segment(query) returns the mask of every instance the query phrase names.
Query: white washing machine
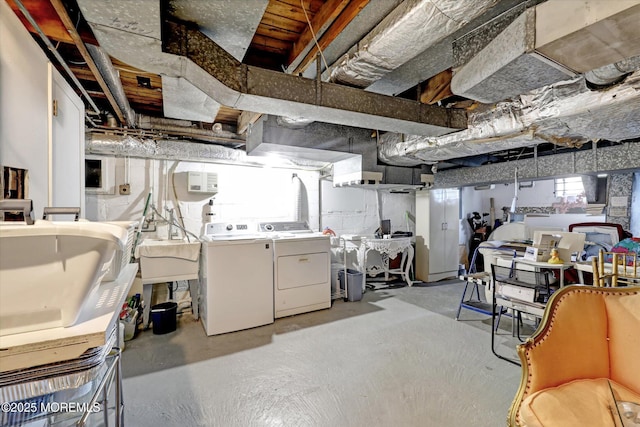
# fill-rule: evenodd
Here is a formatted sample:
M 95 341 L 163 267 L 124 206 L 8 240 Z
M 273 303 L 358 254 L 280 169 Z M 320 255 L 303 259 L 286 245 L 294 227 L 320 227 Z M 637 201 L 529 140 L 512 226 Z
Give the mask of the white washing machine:
M 274 256 L 274 317 L 279 318 L 331 307 L 331 268 L 330 239 L 328 235 L 312 232 L 305 222 L 272 222 L 259 224 L 260 231 L 273 238 Z
M 241 330 L 273 323 L 274 319 L 273 303 L 274 299 L 273 266 L 273 240 L 264 234 L 258 234 L 256 224 L 222 223 L 208 223 L 202 238 L 202 253 L 200 315 L 207 335 L 214 335 Z

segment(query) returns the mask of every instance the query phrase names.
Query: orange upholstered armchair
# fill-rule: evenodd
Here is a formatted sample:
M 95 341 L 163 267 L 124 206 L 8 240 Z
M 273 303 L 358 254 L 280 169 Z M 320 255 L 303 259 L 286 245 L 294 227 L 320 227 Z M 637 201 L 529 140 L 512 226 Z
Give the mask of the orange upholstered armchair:
M 640 404 L 640 287 L 601 288 L 579 285 L 565 287 L 555 293 L 548 303 L 541 323 L 536 333 L 523 344 L 518 346 L 518 353 L 522 363 L 522 377 L 520 386 L 509 412 L 508 425 L 513 426 L 529 427 L 538 426 L 570 426 L 591 427 L 622 426 L 621 417 L 615 404 L 616 400 Z

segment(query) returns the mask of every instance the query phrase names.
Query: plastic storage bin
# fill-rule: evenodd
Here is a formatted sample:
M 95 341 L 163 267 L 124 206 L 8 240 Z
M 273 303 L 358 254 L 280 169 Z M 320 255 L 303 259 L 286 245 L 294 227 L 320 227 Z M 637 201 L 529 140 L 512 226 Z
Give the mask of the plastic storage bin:
M 153 334 L 165 334 L 176 330 L 177 303 L 173 302 L 163 302 L 165 303 L 158 304 L 151 307 L 151 312 L 153 328 Z
M 361 301 L 364 282 L 363 284 L 364 277 L 363 273 L 359 272 L 355 270 L 347 269 L 346 279 L 347 301 Z M 344 270 L 340 270 L 338 274 L 341 289 L 345 290 Z

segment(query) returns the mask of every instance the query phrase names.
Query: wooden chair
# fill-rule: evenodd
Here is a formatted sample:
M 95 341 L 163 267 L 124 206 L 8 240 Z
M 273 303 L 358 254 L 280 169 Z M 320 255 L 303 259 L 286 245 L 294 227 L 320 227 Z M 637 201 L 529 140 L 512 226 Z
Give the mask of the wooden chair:
M 608 286 L 617 287 L 619 283 L 629 285 L 640 284 L 640 277 L 638 274 L 637 256 L 633 253 L 606 252 L 601 250 L 596 258 L 592 258 L 593 276 L 593 285 L 599 287 Z M 605 268 L 605 259 L 611 256 L 611 272 L 607 272 Z
M 597 427 L 612 425 L 612 409 L 617 402 L 629 402 L 640 403 L 640 334 L 640 287 L 596 287 L 581 285 L 571 285 L 556 291 L 546 306 L 542 321 L 535 334 L 517 349 L 522 365 L 521 383 L 509 413 L 508 425 L 512 427 L 564 427 L 568 426 Z

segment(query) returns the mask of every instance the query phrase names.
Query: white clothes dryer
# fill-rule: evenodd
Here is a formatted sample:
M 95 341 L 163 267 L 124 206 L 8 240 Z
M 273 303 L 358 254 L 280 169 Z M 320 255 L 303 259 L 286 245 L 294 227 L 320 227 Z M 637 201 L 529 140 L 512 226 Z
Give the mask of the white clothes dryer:
M 331 307 L 331 266 L 330 237 L 310 230 L 307 224 L 303 222 L 272 222 L 259 224 L 260 231 L 273 238 L 274 256 L 274 317 L 279 318 Z

